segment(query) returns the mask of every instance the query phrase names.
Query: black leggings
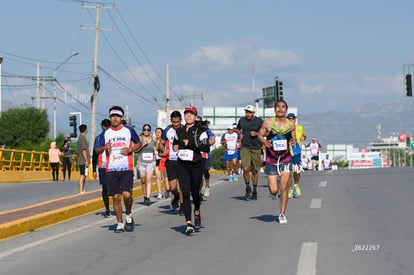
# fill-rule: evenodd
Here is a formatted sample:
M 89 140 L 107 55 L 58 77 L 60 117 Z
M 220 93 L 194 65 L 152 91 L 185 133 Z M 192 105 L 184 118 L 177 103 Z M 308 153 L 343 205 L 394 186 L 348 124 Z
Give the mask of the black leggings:
M 59 163 L 57 162 L 55 163 L 49 163 L 51 164 L 52 172 L 53 181 L 57 181 L 58 180 L 59 170 Z
M 109 205 L 109 201 L 108 194 L 107 185 L 105 181 L 106 169 L 107 168 L 100 168 L 98 169 L 99 173 L 99 181 L 102 186 L 102 197 L 105 207 L 105 208 L 107 212 L 110 208 Z
M 63 157 L 63 164 L 62 162 L 63 170 L 63 178 L 66 179 L 66 168 L 68 171 L 68 180 L 70 180 L 71 176 L 71 165 L 70 158 L 68 157 Z
M 190 194 L 191 194 L 196 211 L 200 210 L 200 202 L 199 191 L 202 180 L 203 172 L 203 162 L 197 163 L 186 163 L 179 160 L 176 172 L 180 187 L 182 191 L 183 199 L 183 203 L 182 205 L 184 214 L 186 221 L 192 221 Z

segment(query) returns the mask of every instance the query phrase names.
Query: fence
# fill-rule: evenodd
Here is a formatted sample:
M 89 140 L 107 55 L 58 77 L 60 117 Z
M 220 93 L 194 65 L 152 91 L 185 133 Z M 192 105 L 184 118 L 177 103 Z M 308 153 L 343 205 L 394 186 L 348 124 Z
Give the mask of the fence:
M 49 156 L 47 152 L 41 152 L 21 150 L 9 149 L 0 148 L 0 182 L 14 182 L 50 180 L 51 176 L 51 169 L 49 161 Z M 75 172 L 79 169 L 76 164 L 77 156 L 73 154 L 74 163 L 71 167 L 71 172 Z M 62 171 L 62 166 L 60 166 L 60 171 Z
M 47 152 L 43 152 L 29 151 L 22 150 L 6 149 L 0 148 L 0 171 L 49 171 L 50 169 L 49 157 Z M 76 155 L 73 155 L 74 161 L 75 161 L 71 168 L 74 172 L 76 169 Z

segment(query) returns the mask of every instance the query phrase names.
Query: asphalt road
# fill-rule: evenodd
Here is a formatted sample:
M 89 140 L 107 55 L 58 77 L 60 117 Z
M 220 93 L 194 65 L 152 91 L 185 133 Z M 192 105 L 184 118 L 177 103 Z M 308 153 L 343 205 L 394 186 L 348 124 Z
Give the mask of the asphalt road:
M 307 172 L 302 175 L 302 198 L 289 200 L 287 212 L 288 225 L 279 225 L 276 221 L 279 200 L 272 200 L 268 192 L 265 174 L 260 175 L 257 201 L 244 201 L 244 185 L 240 179 L 238 183 L 227 182 L 224 175 L 212 176 L 211 196 L 203 204 L 201 210 L 203 228 L 190 236 L 183 235 L 185 219 L 168 210 L 168 202 L 163 200 L 144 208 L 141 198 L 134 202 L 135 231 L 118 234 L 113 233 L 116 218 L 105 219 L 98 213 L 87 215 L 31 233 L 0 242 L 0 274 L 227 274 L 414 274 L 414 263 L 411 256 L 414 250 L 413 203 L 411 197 L 414 192 L 413 168 L 389 168 L 383 169 Z

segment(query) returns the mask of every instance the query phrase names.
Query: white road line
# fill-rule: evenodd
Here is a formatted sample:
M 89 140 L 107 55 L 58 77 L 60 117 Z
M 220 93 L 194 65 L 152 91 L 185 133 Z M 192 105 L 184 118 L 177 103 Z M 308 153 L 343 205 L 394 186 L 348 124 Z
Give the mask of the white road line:
M 312 199 L 310 206 L 310 208 L 321 208 L 322 199 L 318 198 L 314 198 L 316 199 Z
M 327 183 L 327 181 L 322 181 L 319 183 L 319 187 L 326 187 Z
M 84 230 L 88 228 L 95 227 L 101 224 L 106 224 L 112 219 L 103 219 L 98 221 L 97 221 L 81 227 L 66 231 L 56 235 L 41 239 L 32 243 L 11 249 L 0 253 L 0 259 L 23 251 L 27 249 L 41 245 L 65 236 L 73 234 Z M 167 202 L 169 204 L 169 199 L 165 200 L 155 201 L 150 207 Z M 146 209 L 149 207 L 141 207 L 133 209 L 133 213 L 135 213 Z M 217 184 L 224 183 L 224 181 L 218 180 L 218 181 L 210 184 L 211 187 Z M 116 222 L 114 215 L 113 218 Z
M 316 273 L 316 267 L 317 253 L 318 243 L 303 243 L 302 245 L 298 263 L 297 270 L 297 275 L 315 275 Z

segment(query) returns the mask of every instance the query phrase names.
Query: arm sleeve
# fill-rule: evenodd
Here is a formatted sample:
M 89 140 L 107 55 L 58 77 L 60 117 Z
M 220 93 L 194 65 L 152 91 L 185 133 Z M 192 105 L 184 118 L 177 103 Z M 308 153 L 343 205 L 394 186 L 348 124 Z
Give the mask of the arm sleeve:
M 98 155 L 95 150 L 93 150 L 92 161 L 92 166 L 93 172 L 96 172 L 96 170 L 98 159 Z

